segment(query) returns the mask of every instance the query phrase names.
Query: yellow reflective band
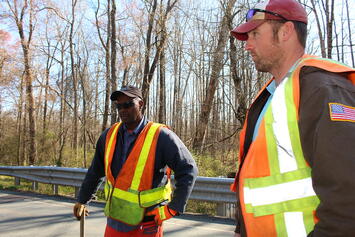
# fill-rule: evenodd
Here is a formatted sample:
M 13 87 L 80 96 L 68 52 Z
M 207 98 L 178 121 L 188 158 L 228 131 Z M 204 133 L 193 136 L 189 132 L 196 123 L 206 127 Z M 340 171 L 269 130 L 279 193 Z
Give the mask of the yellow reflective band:
M 144 141 L 144 142 L 137 164 L 130 188 L 133 190 L 138 190 L 140 182 L 145 166 L 153 140 L 155 134 L 157 130 L 161 125 L 162 124 L 157 123 L 153 123 L 149 129 L 149 130 Z
M 138 198 L 138 194 L 132 192 L 126 191 L 116 188 L 114 188 L 113 194 L 112 196 L 120 199 L 128 201 L 134 203 L 138 204 L 139 202 Z
M 167 184 L 164 186 L 149 190 L 142 191 L 141 190 L 139 199 L 140 201 L 140 206 L 145 207 L 149 207 L 155 204 L 160 203 L 167 200 L 170 201 L 171 199 L 171 194 L 172 192 L 170 180 L 169 180 Z
M 112 187 L 112 185 L 109 180 L 106 179 L 104 191 L 106 201 L 107 200 L 109 196 L 109 193 Z
M 162 202 L 162 201 L 170 199 L 171 190 L 170 183 L 169 183 L 163 187 L 159 187 L 154 189 L 152 189 L 145 191 L 139 192 L 141 193 L 134 191 L 126 191 L 116 188 L 115 187 L 112 195 L 113 197 L 128 201 L 132 203 L 134 203 L 138 204 L 140 200 L 142 206 L 144 207 L 148 207 Z M 146 203 L 150 204 L 148 206 L 144 206 L 144 204 L 148 204 Z
M 162 206 L 158 208 L 160 219 L 162 220 L 166 219 L 166 216 L 164 210 L 164 206 Z
M 112 147 L 113 140 L 114 140 L 117 134 L 117 131 L 121 124 L 122 123 L 119 123 L 114 125 L 115 127 L 109 139 L 109 141 L 107 149 L 105 152 L 105 173 L 107 177 L 108 171 L 109 165 L 108 167 L 109 159 L 109 155 L 111 151 L 111 149 L 114 149 L 114 147 Z

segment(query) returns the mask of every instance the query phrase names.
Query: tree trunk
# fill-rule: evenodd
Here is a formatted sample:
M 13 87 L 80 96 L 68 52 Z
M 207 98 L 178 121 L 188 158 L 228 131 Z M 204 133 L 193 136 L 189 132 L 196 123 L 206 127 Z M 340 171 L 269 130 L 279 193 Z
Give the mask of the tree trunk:
M 348 0 L 345 0 L 346 4 L 347 20 L 348 31 L 349 35 L 350 51 L 351 58 L 352 62 L 352 67 L 355 67 L 355 60 L 353 48 L 352 37 L 351 25 L 350 18 L 349 9 L 349 5 Z
M 213 103 L 213 101 L 218 82 L 219 75 L 222 68 L 223 64 L 224 51 L 229 34 L 230 30 L 228 24 L 228 15 L 230 15 L 236 0 L 229 0 L 226 6 L 225 12 L 223 18 L 221 22 L 219 33 L 217 46 L 213 53 L 212 66 L 212 71 L 210 77 L 207 93 L 201 105 L 201 111 L 199 117 L 198 127 L 195 134 L 193 142 L 193 150 L 200 153 L 203 145 L 203 141 L 205 136 L 208 123 L 209 117 Z
M 230 36 L 229 39 L 230 52 L 229 53 L 230 65 L 231 77 L 234 84 L 236 94 L 235 103 L 237 107 L 236 111 L 234 111 L 236 119 L 238 120 L 240 127 L 244 124 L 247 108 L 246 95 L 247 91 L 243 90 L 242 85 L 242 79 L 239 75 L 238 77 L 237 68 L 237 49 L 235 43 L 235 38 L 232 36 Z M 228 15 L 228 21 L 229 29 L 232 29 L 233 25 L 233 20 L 235 13 L 232 17 L 232 13 L 231 15 Z M 240 12 L 238 10 L 238 12 L 236 14 Z
M 107 0 L 107 31 L 106 44 L 103 40 L 101 33 L 99 24 L 98 13 L 100 5 L 100 0 L 98 0 L 98 7 L 95 12 L 96 27 L 98 32 L 98 34 L 101 44 L 105 51 L 105 70 L 106 68 L 105 75 L 105 93 L 104 104 L 103 119 L 102 126 L 101 130 L 104 131 L 107 127 L 108 118 L 110 101 L 111 88 L 110 83 L 111 85 L 110 74 L 110 43 L 111 27 L 110 8 L 110 4 L 111 6 L 110 0 Z
M 315 1 L 313 0 L 311 0 L 312 8 L 313 12 L 314 12 L 317 25 L 318 30 L 318 34 L 320 43 L 321 53 L 322 57 L 324 57 L 325 59 L 326 55 L 325 44 L 322 32 L 321 24 L 320 23 L 320 19 L 318 15 L 318 13 L 316 9 Z
M 144 66 L 143 79 L 142 88 L 143 100 L 147 102 L 147 99 L 149 92 L 150 83 L 149 78 L 150 56 L 151 46 L 152 48 L 151 41 L 155 14 L 157 6 L 157 0 L 153 0 L 152 6 L 151 10 L 149 14 L 148 25 L 148 27 L 146 35 L 146 45 L 144 59 Z M 144 113 L 146 105 L 145 105 L 143 109 L 143 113 Z
M 110 37 L 111 41 L 111 91 L 113 92 L 117 90 L 117 85 L 116 64 L 116 57 L 117 53 L 116 44 L 116 25 L 115 21 L 116 11 L 116 7 L 115 0 L 111 0 L 112 5 L 112 9 L 110 14 L 111 26 L 111 33 Z M 114 124 L 117 120 L 117 111 L 115 106 L 114 103 L 111 103 L 111 125 Z
M 63 155 L 63 151 L 65 144 L 66 133 L 64 124 L 66 113 L 66 108 L 65 97 L 66 93 L 65 86 L 65 65 L 64 61 L 65 55 L 65 43 L 61 42 L 60 58 L 60 62 L 59 62 L 61 69 L 59 82 L 60 98 L 60 106 L 59 127 L 59 148 L 58 155 L 56 161 L 56 165 L 60 167 L 61 166 L 62 166 Z
M 26 110 L 28 114 L 28 121 L 29 119 L 28 128 L 28 138 L 29 142 L 28 147 L 28 155 L 29 165 L 35 165 L 37 157 L 36 142 L 35 137 L 36 137 L 35 114 L 35 110 L 33 94 L 32 82 L 33 78 L 32 79 L 30 52 L 30 46 L 33 29 L 32 19 L 33 17 L 33 8 L 32 1 L 30 1 L 29 10 L 29 21 L 28 36 L 26 40 L 24 30 L 24 26 L 23 17 L 28 7 L 28 4 L 26 0 L 21 11 L 21 15 L 20 18 L 17 14 L 17 8 L 15 11 L 15 18 L 18 32 L 21 40 L 21 44 L 23 52 L 24 62 L 24 68 L 26 95 Z M 17 6 L 17 1 L 15 1 L 15 6 Z M 9 7 L 11 8 L 10 4 L 8 3 Z
M 158 112 L 158 122 L 161 123 L 166 123 L 166 96 L 165 89 L 166 91 L 165 84 L 165 68 L 166 64 L 165 57 L 165 51 L 164 47 L 163 47 L 160 54 L 159 61 L 159 96 L 158 107 L 159 105 Z M 162 23 L 166 23 L 165 22 L 161 20 L 160 23 L 161 36 L 162 38 L 166 38 L 167 37 L 166 26 Z M 162 14 L 162 4 L 160 8 L 161 16 Z
M 326 4 L 326 8 L 327 8 L 326 12 L 326 16 L 327 22 L 326 21 L 327 27 L 327 56 L 328 58 L 332 58 L 333 38 L 333 31 L 334 13 L 334 0 L 331 0 L 331 6 L 329 9 L 329 4 L 327 0 Z
M 82 110 L 83 108 L 82 117 L 82 131 L 83 131 L 82 135 L 83 153 L 83 164 L 82 164 L 84 168 L 87 168 L 87 139 L 86 135 L 87 125 L 87 104 L 88 98 L 86 86 L 87 82 L 86 81 L 87 62 L 86 61 L 82 67 L 79 63 L 79 69 L 80 81 L 82 92 Z
M 165 86 L 165 56 L 164 51 L 163 51 L 160 56 L 160 74 L 159 93 L 159 99 L 158 122 L 161 123 L 166 123 L 166 108 L 165 103 L 166 99 Z
M 69 38 L 71 70 L 71 74 L 73 89 L 74 105 L 73 126 L 73 142 L 74 156 L 76 160 L 78 157 L 78 87 L 76 71 L 74 56 L 74 44 L 73 39 L 74 35 L 75 13 L 75 7 L 77 3 L 77 0 L 72 0 L 72 4 L 71 13 L 72 19 L 70 23 L 70 33 Z
M 22 75 L 21 79 L 19 91 L 20 96 L 19 101 L 18 107 L 17 126 L 17 165 L 20 165 L 18 166 L 24 165 L 24 160 L 23 152 L 24 134 L 24 125 L 23 121 L 25 116 L 23 116 L 23 104 L 24 100 L 23 98 L 24 82 L 24 78 Z

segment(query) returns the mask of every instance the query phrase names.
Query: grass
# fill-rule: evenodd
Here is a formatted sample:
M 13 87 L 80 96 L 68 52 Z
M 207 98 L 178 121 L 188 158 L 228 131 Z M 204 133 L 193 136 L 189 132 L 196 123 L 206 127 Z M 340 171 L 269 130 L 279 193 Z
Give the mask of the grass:
M 13 177 L 5 176 L 0 176 L 0 190 L 6 189 L 7 190 L 17 191 L 18 190 L 27 191 L 32 190 L 32 182 L 24 180 L 21 180 L 20 185 L 15 185 L 15 180 Z
M 38 183 L 37 189 L 33 190 L 33 182 L 28 180 L 22 179 L 20 179 L 20 185 L 15 185 L 15 179 L 14 177 L 4 176 L 0 176 L 0 190 L 22 191 L 38 192 L 39 193 L 48 195 L 52 195 L 54 194 L 53 189 L 53 184 Z M 58 195 L 63 196 L 71 197 L 75 197 L 75 189 L 74 187 L 66 186 L 58 186 Z
M 20 179 L 20 185 L 15 185 L 15 179 L 14 177 L 4 176 L 0 176 L 0 190 L 22 191 L 35 192 L 48 195 L 54 195 L 53 184 L 38 183 L 38 186 L 36 190 L 33 190 L 32 185 L 32 181 L 29 181 L 24 179 Z M 75 196 L 75 187 L 67 186 L 63 186 L 59 185 L 58 188 L 58 195 L 61 196 L 70 197 L 74 198 Z M 103 201 L 105 200 L 103 191 L 98 191 L 96 195 L 97 196 L 96 200 Z
M 187 205 L 186 208 L 186 212 L 195 213 L 200 213 L 209 215 L 214 216 L 217 214 L 217 203 L 206 202 L 194 200 L 189 200 Z

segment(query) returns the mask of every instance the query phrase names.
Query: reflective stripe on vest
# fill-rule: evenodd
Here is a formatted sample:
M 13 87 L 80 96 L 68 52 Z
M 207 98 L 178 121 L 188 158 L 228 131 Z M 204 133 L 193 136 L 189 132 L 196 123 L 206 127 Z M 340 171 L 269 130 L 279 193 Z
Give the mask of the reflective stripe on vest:
M 277 88 L 260 126 L 258 135 L 250 146 L 242 167 L 239 171 L 239 191 L 243 217 L 248 237 L 269 236 L 305 236 L 313 230 L 316 221 L 315 210 L 319 204 L 319 200 L 313 189 L 311 175 L 311 169 L 305 161 L 301 145 L 298 124 L 299 94 L 299 74 L 302 66 L 311 66 L 338 73 L 346 72 L 349 80 L 354 83 L 355 73 L 354 69 L 327 59 L 320 59 L 306 54 L 298 63 L 288 76 L 281 83 Z M 241 136 L 241 148 L 243 148 L 246 125 L 245 123 Z M 242 150 L 239 157 L 244 157 Z
M 113 155 L 115 148 L 116 140 L 115 140 L 119 129 L 121 125 L 121 123 L 115 123 L 113 126 L 112 133 L 110 134 L 108 134 L 108 144 L 106 145 L 105 156 L 105 171 L 106 177 L 107 177 L 110 172 L 109 171 L 111 163 L 111 159 L 113 156 Z M 112 182 L 113 176 L 112 178 L 108 178 L 106 179 L 108 183 L 112 186 L 113 185 Z
M 277 87 L 270 105 L 265 114 L 264 119 L 265 133 L 269 160 L 270 176 L 258 178 L 250 178 L 245 180 L 244 189 L 244 200 L 247 212 L 252 213 L 256 216 L 274 215 L 284 213 L 278 217 L 278 221 L 285 224 L 276 227 L 278 236 L 291 236 L 292 234 L 298 236 L 307 236 L 306 226 L 308 221 L 304 222 L 304 217 L 302 212 L 297 212 L 298 210 L 306 208 L 311 212 L 318 206 L 319 201 L 312 187 L 311 170 L 307 165 L 303 156 L 299 136 L 298 125 L 295 107 L 293 101 L 292 77 L 288 77 L 283 80 L 281 84 Z M 297 224 L 297 229 L 291 228 L 296 222 Z M 288 222 L 292 219 L 292 223 Z M 313 219 L 312 215 L 309 216 Z M 291 138 L 289 134 L 292 134 Z
M 105 187 L 106 198 L 107 202 L 105 208 L 105 215 L 131 225 L 137 225 L 142 221 L 146 207 L 149 207 L 160 203 L 164 201 L 170 201 L 171 195 L 171 190 L 170 179 L 166 186 L 150 189 L 140 191 L 140 184 L 142 179 L 147 179 L 148 177 L 143 176 L 151 149 L 155 149 L 152 144 L 157 133 L 162 124 L 154 123 L 151 122 L 146 125 L 148 129 L 144 129 L 139 136 L 145 136 L 141 148 L 139 152 L 139 156 L 136 161 L 136 167 L 126 167 L 132 169 L 133 174 L 130 186 L 126 191 L 117 187 L 120 181 L 117 177 L 115 181 L 110 178 L 111 172 L 110 168 L 114 150 L 115 149 L 116 139 L 120 124 L 116 124 L 111 128 L 113 133 L 108 133 L 108 141 L 105 152 L 105 168 L 107 180 Z M 138 149 L 135 143 L 134 149 Z

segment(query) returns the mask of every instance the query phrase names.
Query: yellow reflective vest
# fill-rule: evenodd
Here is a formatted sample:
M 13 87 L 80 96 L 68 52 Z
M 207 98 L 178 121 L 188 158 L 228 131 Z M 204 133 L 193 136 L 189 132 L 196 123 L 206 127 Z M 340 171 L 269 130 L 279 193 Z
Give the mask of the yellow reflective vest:
M 312 231 L 317 220 L 316 215 L 316 209 L 320 202 L 313 189 L 311 174 L 311 170 L 304 157 L 301 144 L 298 123 L 298 116 L 300 95 L 299 90 L 299 77 L 300 71 L 303 66 L 317 67 L 331 72 L 346 73 L 349 79 L 355 84 L 355 71 L 350 67 L 328 59 L 323 59 L 308 55 L 304 55 L 276 89 L 259 127 L 258 134 L 250 146 L 246 155 L 243 150 L 246 128 L 245 124 L 240 136 L 240 147 L 239 164 L 241 164 L 238 177 L 231 189 L 236 190 L 238 186 L 240 204 L 247 234 L 248 237 L 259 237 L 264 236 L 273 237 L 298 236 L 296 237 L 306 236 Z
M 152 206 L 171 199 L 171 190 L 170 180 L 165 186 L 152 189 L 152 183 L 154 171 L 154 166 L 156 147 L 160 129 L 164 125 L 157 123 L 149 122 L 143 129 L 139 135 L 132 150 L 116 178 L 112 176 L 111 167 L 114 152 L 116 144 L 117 134 L 122 123 L 117 123 L 112 126 L 108 132 L 106 137 L 105 154 L 105 170 L 106 178 L 105 191 L 106 203 L 104 211 L 106 216 L 130 225 L 137 225 L 142 221 L 145 212 L 145 208 Z

